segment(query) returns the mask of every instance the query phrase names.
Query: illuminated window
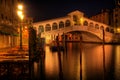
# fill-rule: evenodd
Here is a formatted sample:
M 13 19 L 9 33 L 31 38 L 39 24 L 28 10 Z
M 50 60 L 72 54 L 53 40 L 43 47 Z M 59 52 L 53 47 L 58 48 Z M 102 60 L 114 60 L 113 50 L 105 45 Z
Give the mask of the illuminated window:
M 86 21 L 84 21 L 83 25 L 86 26 L 88 26 L 88 22 Z
M 45 29 L 45 31 L 50 31 L 51 29 L 51 28 L 50 24 L 46 24 Z
M 52 26 L 52 30 L 56 30 L 58 26 L 57 23 L 53 23 Z
M 65 27 L 69 27 L 71 25 L 70 20 L 66 20 L 65 25 Z
M 62 20 L 59 24 L 59 28 L 64 28 L 64 22 Z

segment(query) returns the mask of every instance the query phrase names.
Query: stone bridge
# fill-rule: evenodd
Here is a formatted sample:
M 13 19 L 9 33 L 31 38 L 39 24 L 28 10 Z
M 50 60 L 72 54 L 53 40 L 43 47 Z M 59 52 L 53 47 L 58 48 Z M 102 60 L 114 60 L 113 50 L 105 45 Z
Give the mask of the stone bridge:
M 43 38 L 45 38 L 46 43 L 50 43 L 51 41 L 55 40 L 57 36 L 59 36 L 59 40 L 62 41 L 63 39 L 64 34 L 65 36 L 67 41 L 78 41 L 80 40 L 80 36 L 82 36 L 82 40 L 84 41 L 93 42 L 102 42 L 103 40 L 103 36 L 104 34 L 104 38 L 105 42 L 109 42 L 113 41 L 114 37 L 114 29 L 111 27 L 105 24 L 91 20 L 87 18 L 85 18 L 83 13 L 79 11 L 76 11 L 69 13 L 67 16 L 54 19 L 38 22 L 33 24 L 33 25 L 37 31 L 37 34 L 41 36 Z

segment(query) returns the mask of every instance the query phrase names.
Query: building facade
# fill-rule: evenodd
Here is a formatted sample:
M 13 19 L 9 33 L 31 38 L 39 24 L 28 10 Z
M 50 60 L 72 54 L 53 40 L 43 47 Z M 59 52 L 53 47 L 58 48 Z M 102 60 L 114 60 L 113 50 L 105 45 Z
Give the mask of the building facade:
M 98 14 L 91 17 L 91 19 L 108 25 L 111 23 L 109 23 L 110 17 L 109 10 L 102 10 L 100 14 L 99 12 Z
M 114 28 L 114 32 L 116 33 L 120 33 L 120 14 L 119 16 L 120 12 L 120 4 L 119 0 L 116 0 L 115 4 L 115 8 L 114 8 L 110 10 L 103 10 L 99 13 L 98 14 L 91 17 L 90 18 L 90 19 L 100 22 L 104 23 L 108 25 L 109 25 Z
M 12 47 L 18 45 L 19 44 L 18 35 L 19 37 L 18 33 L 19 35 L 18 30 L 18 17 L 16 11 L 18 3 L 22 1 L 23 0 L 0 0 L 0 48 Z

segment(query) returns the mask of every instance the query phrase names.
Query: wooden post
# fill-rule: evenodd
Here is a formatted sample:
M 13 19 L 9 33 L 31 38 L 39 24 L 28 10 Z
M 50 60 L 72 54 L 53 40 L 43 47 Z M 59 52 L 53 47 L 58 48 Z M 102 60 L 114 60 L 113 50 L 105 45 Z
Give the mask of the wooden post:
M 106 80 L 106 73 L 105 60 L 105 51 L 104 42 L 103 44 L 103 48 L 102 46 L 103 50 L 103 80 Z
M 67 49 L 66 42 L 66 37 L 64 33 L 63 34 L 63 43 L 64 51 L 65 53 Z
M 59 40 L 59 33 L 58 36 L 56 40 L 57 43 L 58 55 L 59 67 L 59 79 L 62 80 L 63 80 L 63 74 L 62 70 L 61 57 L 60 47 Z
M 80 80 L 82 80 L 82 34 L 80 34 Z
M 36 32 L 33 28 L 32 26 L 30 27 L 29 28 L 29 70 L 30 80 L 33 80 L 33 60 L 35 56 L 34 56 L 36 53 Z
M 103 36 L 103 45 L 105 42 L 105 34 L 104 29 L 102 30 Z

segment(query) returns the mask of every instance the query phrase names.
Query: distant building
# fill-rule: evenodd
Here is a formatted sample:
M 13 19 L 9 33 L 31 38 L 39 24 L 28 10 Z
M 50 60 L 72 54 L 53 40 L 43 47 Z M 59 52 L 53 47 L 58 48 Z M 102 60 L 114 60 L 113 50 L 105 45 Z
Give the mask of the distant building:
M 118 6 L 117 7 L 113 9 L 113 26 L 115 29 L 115 31 L 120 33 L 120 5 Z
M 110 21 L 110 17 L 109 10 L 102 10 L 100 14 L 99 12 L 98 14 L 91 17 L 91 19 L 108 25 L 110 24 L 109 19 Z
M 98 14 L 91 17 L 89 18 L 96 21 L 101 22 L 105 24 L 110 25 L 112 27 L 114 27 L 114 32 L 116 33 L 120 33 L 120 2 L 117 0 L 116 0 L 115 4 L 116 2 L 115 6 L 116 5 L 114 9 L 110 10 L 106 9 L 108 10 L 103 10 L 99 13 Z

